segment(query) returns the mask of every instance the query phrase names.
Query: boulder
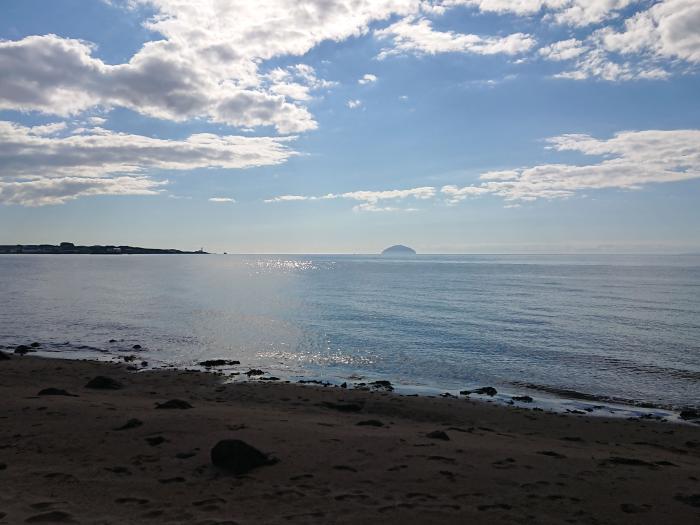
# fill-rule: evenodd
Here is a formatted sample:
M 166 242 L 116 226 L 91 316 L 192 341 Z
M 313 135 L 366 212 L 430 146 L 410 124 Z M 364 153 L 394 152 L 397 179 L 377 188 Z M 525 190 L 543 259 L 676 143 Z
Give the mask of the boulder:
M 497 390 L 494 388 L 489 386 L 487 387 L 482 387 L 475 390 L 465 390 L 460 392 L 460 395 L 467 395 L 474 394 L 487 395 L 491 397 L 497 394 Z
M 529 403 L 533 402 L 533 398 L 532 397 L 527 395 L 522 395 L 524 396 L 513 396 L 512 399 L 514 401 Z
M 14 352 L 15 354 L 24 355 L 30 352 L 34 351 L 29 347 L 25 345 L 19 345 L 15 348 Z
M 426 437 L 433 439 L 437 439 L 441 440 L 448 441 L 450 440 L 449 436 L 443 431 L 439 430 L 436 430 L 426 434 Z
M 38 396 L 45 396 L 49 395 L 54 396 L 66 396 L 77 397 L 76 395 L 70 394 L 67 390 L 51 387 L 42 390 L 38 392 Z
M 228 366 L 239 365 L 241 361 L 235 360 L 214 359 L 212 360 L 208 360 L 200 362 L 199 365 L 208 368 L 215 367 Z
M 119 389 L 123 387 L 122 383 L 112 378 L 104 376 L 96 376 L 88 382 L 85 386 L 85 388 L 114 390 Z
M 252 446 L 240 440 L 234 439 L 227 439 L 218 442 L 211 450 L 211 461 L 215 466 L 232 473 L 236 475 L 243 475 L 256 468 L 273 464 L 278 461 Z

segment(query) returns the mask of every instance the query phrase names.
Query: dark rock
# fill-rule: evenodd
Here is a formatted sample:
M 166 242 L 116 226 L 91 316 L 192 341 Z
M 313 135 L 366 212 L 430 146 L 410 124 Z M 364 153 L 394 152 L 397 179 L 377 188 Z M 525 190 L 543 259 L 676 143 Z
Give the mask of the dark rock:
M 15 348 L 14 352 L 15 354 L 24 355 L 30 352 L 34 351 L 29 347 L 25 345 L 19 345 Z
M 98 389 L 102 389 L 113 390 L 120 389 L 124 386 L 120 382 L 112 378 L 104 376 L 96 376 L 88 382 L 85 386 L 85 388 Z
M 680 418 L 686 420 L 693 420 L 700 419 L 700 410 L 688 408 L 689 409 L 685 409 L 680 412 Z
M 62 523 L 76 523 L 71 514 L 63 511 L 54 510 L 49 512 L 29 517 L 25 519 L 25 523 L 47 523 L 51 524 Z
M 0 361 L 10 360 L 11 359 L 9 355 L 1 351 L 0 352 Z
M 619 457 L 613 456 L 603 461 L 603 463 L 618 465 L 635 466 L 657 468 L 654 464 L 646 461 L 634 458 Z
M 675 499 L 679 501 L 694 507 L 700 507 L 700 494 L 685 495 L 683 494 L 676 494 Z
M 141 420 L 134 418 L 128 420 L 125 424 L 120 427 L 114 429 L 115 431 L 119 431 L 131 429 L 139 427 L 143 425 L 143 423 Z
M 110 343 L 115 343 L 118 341 L 114 339 L 110 339 L 109 342 Z
M 537 453 L 541 455 L 543 455 L 551 457 L 558 459 L 565 459 L 566 457 L 565 455 L 558 453 L 554 451 L 538 451 Z
M 126 362 L 132 362 L 136 360 L 137 356 L 135 355 L 130 355 L 126 356 L 122 356 L 122 359 Z
M 190 409 L 194 407 L 186 401 L 177 399 L 173 399 L 162 403 L 157 403 L 156 406 L 157 409 Z
M 137 350 L 143 349 L 142 348 L 142 346 L 138 344 L 136 344 L 132 346 L 132 349 Z
M 145 439 L 149 445 L 153 446 L 157 446 L 164 443 L 169 441 L 167 439 L 161 436 L 156 436 L 152 437 L 149 437 Z
M 533 398 L 532 397 L 527 395 L 522 395 L 524 396 L 514 396 L 513 395 L 512 400 L 522 402 L 529 403 L 533 402 Z
M 215 360 L 208 360 L 200 362 L 199 365 L 205 367 L 209 368 L 213 367 L 228 366 L 239 365 L 241 361 L 235 360 L 213 359 Z
M 50 388 L 46 388 L 42 390 L 37 394 L 40 396 L 53 395 L 55 396 L 60 395 L 65 396 L 78 397 L 77 395 L 71 394 L 65 390 L 51 387 Z
M 265 373 L 264 371 L 257 369 L 250 369 L 249 371 L 245 372 L 245 375 L 249 376 L 248 377 L 260 375 L 264 375 Z
M 242 475 L 258 467 L 275 464 L 278 461 L 252 446 L 240 440 L 234 439 L 226 439 L 218 442 L 211 450 L 211 461 L 216 466 L 237 475 Z
M 448 441 L 451 439 L 449 437 L 444 431 L 438 430 L 426 434 L 426 437 L 433 439 L 436 439 Z
M 380 381 L 375 381 L 371 383 L 370 384 L 371 387 L 378 389 L 383 389 L 389 391 L 393 391 L 394 389 L 390 381 L 382 380 L 378 380 Z
M 272 376 L 268 377 L 259 378 L 261 379 L 259 380 L 270 381 L 279 381 L 280 379 L 280 378 Z
M 378 420 L 365 420 L 357 423 L 356 424 L 356 425 L 361 426 L 367 426 L 382 427 L 384 426 L 382 422 Z
M 31 348 L 36 348 L 40 347 L 40 343 L 38 342 L 32 342 L 30 345 Z
M 340 386 L 342 388 L 347 388 L 347 382 L 343 382 Z
M 341 403 L 327 402 L 323 402 L 321 406 L 343 412 L 358 412 L 362 410 L 362 405 L 355 403 Z
M 126 370 L 131 371 L 137 371 L 140 369 L 135 365 L 130 365 L 126 367 Z
M 482 387 L 471 392 L 473 393 L 482 395 L 486 395 L 491 397 L 497 394 L 497 390 L 495 388 L 488 386 L 490 387 Z
M 146 361 L 142 361 L 141 364 L 142 367 L 146 367 L 150 364 Z
M 315 384 L 326 387 L 331 385 L 331 383 L 318 380 L 314 380 L 313 379 L 309 380 L 299 380 L 298 383 L 301 384 Z

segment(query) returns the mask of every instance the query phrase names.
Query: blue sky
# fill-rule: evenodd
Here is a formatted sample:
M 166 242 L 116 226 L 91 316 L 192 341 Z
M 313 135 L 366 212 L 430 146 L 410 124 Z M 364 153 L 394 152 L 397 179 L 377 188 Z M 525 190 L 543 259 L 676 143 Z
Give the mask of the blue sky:
M 399 241 L 423 252 L 700 252 L 700 4 L 693 0 L 435 0 L 240 1 L 130 0 L 3 0 L 0 11 L 0 243 L 60 242 L 128 244 L 250 253 L 372 253 Z

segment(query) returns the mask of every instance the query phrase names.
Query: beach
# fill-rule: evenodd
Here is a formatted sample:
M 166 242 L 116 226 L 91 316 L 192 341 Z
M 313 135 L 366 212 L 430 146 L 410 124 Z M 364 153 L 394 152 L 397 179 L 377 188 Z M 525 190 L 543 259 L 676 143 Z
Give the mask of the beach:
M 133 372 L 118 364 L 12 355 L 0 365 L 0 523 L 240 523 L 411 523 L 696 523 L 700 515 L 700 427 L 693 425 L 560 414 L 494 405 L 466 399 L 404 396 L 379 389 L 369 391 L 258 380 L 226 384 L 222 375 L 192 371 L 168 370 Z M 265 454 L 268 463 L 238 475 L 212 463 L 211 450 L 221 439 L 243 441 Z M 104 379 L 85 386 L 98 375 Z

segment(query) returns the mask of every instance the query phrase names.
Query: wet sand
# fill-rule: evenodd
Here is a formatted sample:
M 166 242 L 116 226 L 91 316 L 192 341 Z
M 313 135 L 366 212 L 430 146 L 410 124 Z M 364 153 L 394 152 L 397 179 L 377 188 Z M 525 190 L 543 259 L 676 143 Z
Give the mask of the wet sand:
M 222 384 L 220 376 L 200 372 L 168 371 L 129 372 L 124 365 L 13 356 L 0 362 L 0 523 L 240 523 L 413 523 L 583 523 L 697 523 L 700 518 L 700 427 L 638 420 L 632 421 L 557 414 L 499 406 L 469 400 L 401 396 L 385 392 L 371 392 L 263 381 Z M 209 450 L 221 439 L 240 439 L 279 460 L 238 477 L 212 465 Z M 124 385 L 117 390 L 84 388 L 96 376 L 108 376 Z M 177 398 L 193 408 L 158 409 L 156 404 Z M 37 395 L 45 388 L 64 390 L 68 395 Z

